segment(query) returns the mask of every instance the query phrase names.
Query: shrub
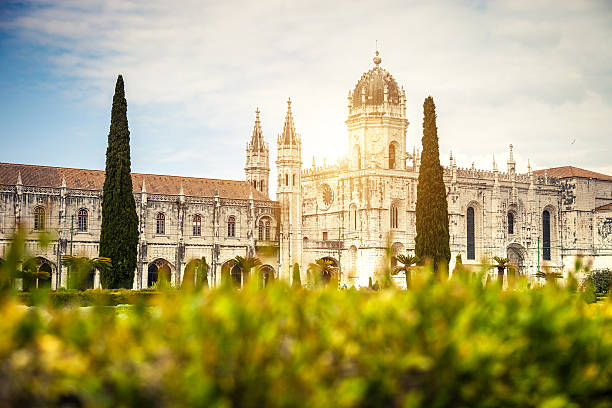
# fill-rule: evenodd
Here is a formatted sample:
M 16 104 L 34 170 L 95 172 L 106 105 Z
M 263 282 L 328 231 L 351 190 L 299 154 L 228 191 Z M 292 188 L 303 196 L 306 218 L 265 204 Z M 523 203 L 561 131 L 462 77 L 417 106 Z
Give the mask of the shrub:
M 607 294 L 612 283 L 612 271 L 608 269 L 598 270 L 594 271 L 590 274 L 589 278 L 593 283 L 596 293 L 601 294 Z
M 158 296 L 160 292 L 148 290 L 143 290 L 135 291 L 123 289 L 117 290 L 87 290 L 83 291 L 77 290 L 67 290 L 63 289 L 49 292 L 37 291 L 31 293 L 25 292 L 19 293 L 18 298 L 19 302 L 29 306 L 39 304 L 43 299 L 50 307 L 77 306 L 92 306 L 96 305 L 113 306 L 124 304 L 135 304 L 148 301 Z
M 609 393 L 612 383 L 612 309 L 609 299 L 590 306 L 584 303 L 582 295 L 554 284 L 529 290 L 521 279 L 516 291 L 501 291 L 500 285 L 482 286 L 482 279 L 459 278 L 440 282 L 430 271 L 415 274 L 410 291 L 339 291 L 334 288 L 291 292 L 284 283 L 272 282 L 266 290 L 259 290 L 257 280 L 252 280 L 239 292 L 227 285 L 218 289 L 184 293 L 173 291 L 153 295 L 147 308 L 143 302 L 114 314 L 103 308 L 23 308 L 10 299 L 0 304 L 0 390 L 5 406 L 54 406 L 68 397 L 83 406 L 101 407 L 124 406 L 281 406 L 309 407 L 402 406 L 522 406 L 610 406 Z M 108 291 L 112 299 L 130 300 L 128 291 Z M 64 296 L 72 296 L 75 291 L 57 291 Z M 84 291 L 82 296 L 94 296 L 96 291 Z

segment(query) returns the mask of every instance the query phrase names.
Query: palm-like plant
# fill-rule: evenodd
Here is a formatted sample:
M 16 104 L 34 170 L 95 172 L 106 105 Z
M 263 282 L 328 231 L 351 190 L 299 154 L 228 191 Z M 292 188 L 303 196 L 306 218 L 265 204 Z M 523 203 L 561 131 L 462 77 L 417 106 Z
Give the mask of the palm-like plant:
M 312 263 L 309 264 L 308 270 L 315 279 L 315 283 L 320 278 L 322 282 L 326 284 L 336 277 L 338 268 L 334 266 L 334 263 L 331 259 L 321 258 Z
M 260 259 L 256 257 L 247 257 L 237 256 L 230 261 L 231 267 L 237 266 L 241 271 L 244 274 L 248 277 L 250 274 L 252 269 L 256 267 L 261 265 L 262 263 Z
M 496 263 L 497 264 L 492 266 L 498 269 L 498 281 L 503 282 L 504 271 L 510 266 L 510 262 L 509 258 L 504 258 L 496 256 L 492 258 Z
M 62 264 L 70 269 L 70 274 L 68 278 L 69 282 L 68 284 L 69 288 L 83 288 L 83 283 L 89 274 L 95 270 L 104 271 L 108 271 L 112 266 L 111 259 L 104 257 L 90 258 L 83 256 L 78 256 L 64 255 L 62 258 Z
M 406 287 L 409 288 L 410 286 L 410 279 L 411 281 L 410 272 L 411 268 L 419 262 L 419 258 L 417 256 L 413 256 L 409 254 L 397 254 L 394 258 L 400 265 L 395 266 L 394 270 L 394 274 L 397 274 L 403 271 L 405 274 L 406 283 Z

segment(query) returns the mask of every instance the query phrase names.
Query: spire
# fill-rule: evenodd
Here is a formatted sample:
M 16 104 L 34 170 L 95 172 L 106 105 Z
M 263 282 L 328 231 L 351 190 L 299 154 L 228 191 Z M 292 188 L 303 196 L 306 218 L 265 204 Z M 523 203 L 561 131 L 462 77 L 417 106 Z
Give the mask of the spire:
M 146 189 L 146 185 L 145 180 L 143 177 L 141 191 L 142 193 L 146 193 L 147 192 Z
M 265 147 L 264 143 L 263 134 L 260 121 L 260 111 L 258 107 L 256 110 L 256 117 L 251 141 L 251 145 L 250 147 L 254 150 L 261 150 Z
M 19 169 L 17 179 L 17 183 L 15 184 L 19 185 L 22 185 L 23 183 L 22 184 L 22 179 L 20 170 Z
M 513 152 L 513 146 L 511 143 L 509 146 L 510 151 L 509 152 L 509 158 L 507 163 L 508 167 L 508 173 L 512 174 L 515 173 L 516 167 L 516 162 L 514 161 Z
M 531 175 L 532 171 L 530 161 L 530 159 L 528 159 L 528 174 Z
M 66 182 L 65 176 L 63 174 L 62 179 L 62 181 L 61 188 L 65 188 L 67 187 Z
M 493 156 L 493 169 L 496 173 L 498 169 L 497 170 L 497 165 L 496 163 L 494 153 Z
M 281 142 L 284 144 L 297 144 L 297 137 L 294 124 L 291 108 L 291 102 L 290 97 L 287 102 L 288 106 L 287 112 L 284 125 L 283 132 L 281 138 Z

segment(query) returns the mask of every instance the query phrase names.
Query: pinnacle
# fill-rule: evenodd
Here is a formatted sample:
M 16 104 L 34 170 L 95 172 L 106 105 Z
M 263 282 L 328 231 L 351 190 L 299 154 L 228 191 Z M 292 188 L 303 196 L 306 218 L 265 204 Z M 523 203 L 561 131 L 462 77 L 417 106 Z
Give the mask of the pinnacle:
M 260 119 L 260 111 L 258 107 L 255 112 L 256 113 L 256 117 L 252 136 L 251 141 L 251 148 L 256 151 L 264 149 L 263 131 L 262 131 Z
M 289 98 L 287 102 L 288 106 L 287 112 L 284 125 L 283 132 L 281 138 L 281 142 L 284 144 L 294 144 L 297 142 L 297 138 L 291 109 L 291 99 Z

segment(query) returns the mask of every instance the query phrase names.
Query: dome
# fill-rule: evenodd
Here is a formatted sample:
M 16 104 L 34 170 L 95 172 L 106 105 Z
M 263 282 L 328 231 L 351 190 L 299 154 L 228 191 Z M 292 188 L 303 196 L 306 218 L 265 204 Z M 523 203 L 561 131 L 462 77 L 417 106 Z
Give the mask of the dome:
M 356 85 L 352 95 L 353 103 L 354 108 L 364 105 L 380 105 L 384 103 L 385 86 L 388 93 L 387 100 L 389 104 L 399 105 L 401 100 L 401 92 L 396 81 L 388 71 L 380 67 L 381 59 L 376 51 L 376 55 L 373 60 L 376 66 L 362 75 Z

